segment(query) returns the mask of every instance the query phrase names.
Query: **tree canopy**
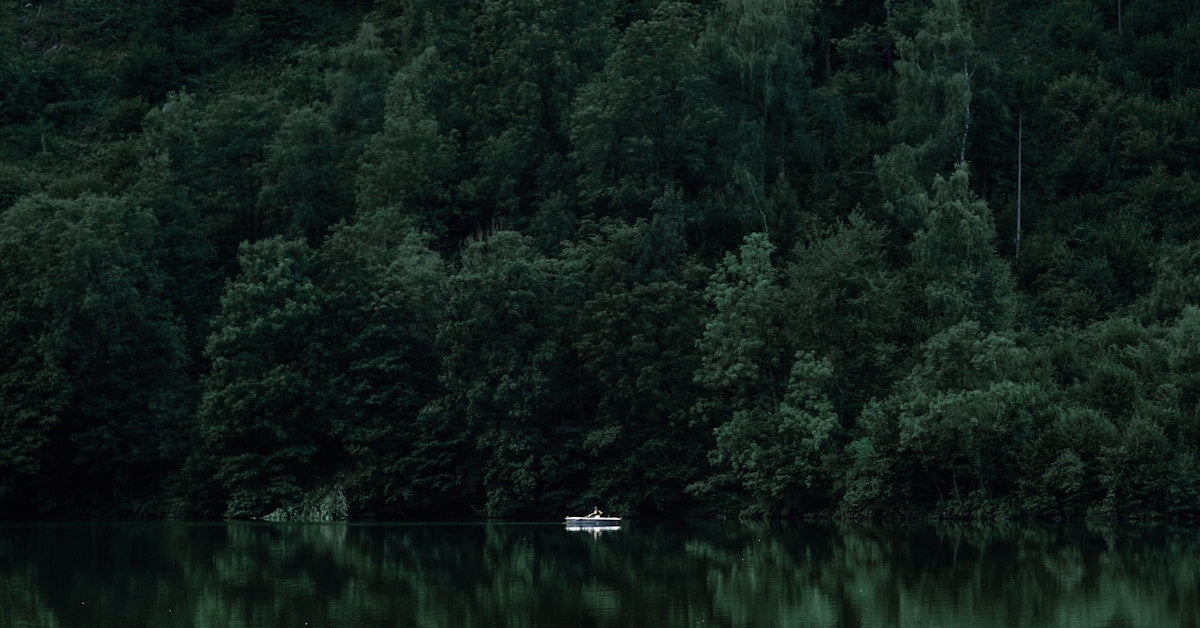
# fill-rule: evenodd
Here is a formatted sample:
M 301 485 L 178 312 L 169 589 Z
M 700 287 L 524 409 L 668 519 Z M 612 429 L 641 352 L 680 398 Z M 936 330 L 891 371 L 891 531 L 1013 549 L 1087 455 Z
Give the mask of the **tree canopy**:
M 548 517 L 602 503 L 629 515 L 1136 517 L 1197 518 L 1200 459 L 1200 73 L 1200 13 L 1186 3 L 735 0 L 460 0 L 119 2 L 99 0 L 13 6 L 0 45 L 0 505 L 8 517 L 259 517 L 323 491 L 343 491 L 353 518 Z

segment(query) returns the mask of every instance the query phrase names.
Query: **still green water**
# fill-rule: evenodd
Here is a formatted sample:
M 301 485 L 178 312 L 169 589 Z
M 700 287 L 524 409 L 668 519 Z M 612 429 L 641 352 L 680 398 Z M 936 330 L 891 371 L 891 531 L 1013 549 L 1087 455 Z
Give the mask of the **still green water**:
M 1196 626 L 1200 621 L 1200 532 L 1194 529 L 1115 526 L 1044 527 L 1012 524 L 754 526 L 742 524 L 630 524 L 610 533 L 569 532 L 560 524 L 121 524 L 13 524 L 0 526 L 0 626 L 886 626 Z

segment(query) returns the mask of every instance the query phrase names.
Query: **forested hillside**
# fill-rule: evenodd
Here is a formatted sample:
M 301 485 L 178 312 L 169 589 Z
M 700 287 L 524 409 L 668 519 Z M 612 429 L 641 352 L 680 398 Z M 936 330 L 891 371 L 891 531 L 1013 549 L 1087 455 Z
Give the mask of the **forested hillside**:
M 1200 500 L 1200 11 L 1187 0 L 695 0 L 36 0 L 5 5 L 0 35 L 0 509 L 4 517 L 255 517 L 334 488 L 346 494 L 352 518 L 555 517 L 595 505 L 623 515 L 1142 517 L 1197 518 Z

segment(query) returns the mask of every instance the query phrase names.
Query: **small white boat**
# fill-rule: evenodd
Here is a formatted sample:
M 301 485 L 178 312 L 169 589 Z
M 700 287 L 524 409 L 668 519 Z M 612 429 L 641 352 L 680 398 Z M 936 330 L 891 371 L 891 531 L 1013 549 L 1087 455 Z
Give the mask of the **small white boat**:
M 565 524 L 569 527 L 619 527 L 621 519 L 620 517 L 588 516 L 569 516 L 565 518 Z
M 565 517 L 565 530 L 569 532 L 587 532 L 597 537 L 604 532 L 612 532 L 620 530 L 621 517 L 587 516 L 581 517 Z

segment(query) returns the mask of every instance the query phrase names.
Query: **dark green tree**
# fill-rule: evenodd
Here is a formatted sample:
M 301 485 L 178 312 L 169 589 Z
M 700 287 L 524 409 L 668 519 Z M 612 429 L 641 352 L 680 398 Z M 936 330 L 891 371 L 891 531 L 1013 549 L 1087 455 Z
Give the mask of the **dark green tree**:
M 439 328 L 437 346 L 443 356 L 440 380 L 446 393 L 425 409 L 432 415 L 425 418 L 453 435 L 468 435 L 475 450 L 469 463 L 477 475 L 477 483 L 455 497 L 460 500 L 475 500 L 482 494 L 482 513 L 492 517 L 527 515 L 563 508 L 569 495 L 563 491 L 578 481 L 583 459 L 570 434 L 578 429 L 563 379 L 569 374 L 566 343 L 553 330 L 563 328 L 568 304 L 556 294 L 554 262 L 536 253 L 527 237 L 511 231 L 497 231 L 463 248 L 461 267 L 447 283 L 447 318 Z M 480 502 L 466 502 L 477 508 Z
M 196 427 L 204 445 L 196 453 L 216 470 L 215 479 L 227 494 L 226 517 L 261 517 L 288 500 L 299 500 L 303 491 L 334 475 L 339 452 L 330 441 L 328 370 L 323 346 L 314 343 L 321 321 L 321 296 L 314 282 L 314 253 L 302 242 L 277 237 L 243 245 L 239 259 L 241 273 L 227 284 L 205 353 L 212 365 L 210 374 L 206 377 Z
M 444 290 L 449 272 L 441 258 L 427 247 L 429 238 L 411 228 L 393 212 L 379 212 L 360 216 L 354 223 L 337 227 L 318 251 L 320 289 L 326 314 L 318 334 L 329 349 L 331 369 L 330 384 L 333 405 L 330 409 L 330 430 L 349 458 L 339 473 L 354 516 L 407 516 L 433 513 L 466 486 L 459 476 L 468 460 L 453 455 L 463 450 L 449 447 L 464 436 L 446 430 L 452 426 L 435 425 L 420 411 L 441 392 L 437 380 L 440 357 L 434 346 L 437 328 L 445 316 Z M 451 514 L 462 516 L 470 512 L 464 509 Z
M 847 499 L 842 508 L 852 512 L 865 509 L 942 508 L 957 516 L 979 516 L 978 509 L 996 507 L 1012 495 L 1025 447 L 1052 398 L 1053 387 L 1028 350 L 1017 345 L 1011 333 L 986 331 L 973 320 L 950 327 L 929 339 L 921 348 L 922 359 L 887 398 L 866 408 L 858 426 L 861 436 L 850 448 L 853 461 L 847 476 Z
M 893 6 L 888 24 L 898 57 L 895 62 L 895 113 L 890 123 L 895 143 L 886 153 L 875 158 L 875 166 L 884 198 L 898 227 L 904 230 L 915 228 L 920 219 L 920 210 L 913 205 L 923 192 L 924 182 L 935 174 L 967 160 L 972 92 L 971 76 L 974 48 L 971 24 L 962 11 L 959 0 L 939 0 L 922 12 L 914 5 Z
M 727 0 L 714 7 L 696 50 L 706 64 L 700 69 L 711 79 L 726 128 L 721 130 L 721 141 L 708 147 L 709 173 L 703 186 L 716 189 L 704 208 L 720 223 L 732 219 L 758 230 L 770 230 L 777 241 L 793 235 L 798 218 L 795 206 L 777 207 L 781 187 L 804 177 L 813 164 L 813 151 L 804 124 L 809 98 L 809 76 L 812 64 L 808 52 L 812 42 L 813 3 L 799 0 Z
M 704 388 L 694 408 L 697 426 L 714 425 L 718 445 L 709 455 L 715 466 L 712 476 L 696 483 L 689 489 L 698 496 L 723 501 L 753 485 L 758 505 L 779 493 L 763 488 L 770 480 L 745 476 L 751 463 L 743 456 L 757 456 L 752 449 L 733 451 L 751 444 L 739 441 L 738 435 L 759 430 L 773 431 L 778 417 L 779 404 L 785 399 L 795 343 L 789 332 L 781 272 L 772 261 L 774 246 L 763 232 L 749 234 L 737 254 L 729 253 L 710 278 L 704 293 L 712 308 L 699 343 L 701 361 L 694 378 Z M 769 476 L 777 471 L 769 466 L 777 463 L 784 454 L 776 454 L 759 474 Z M 797 385 L 804 386 L 810 382 L 800 381 Z
M 205 105 L 188 92 L 178 92 L 169 97 L 166 103 L 148 113 L 141 142 L 144 154 L 165 160 L 175 186 L 179 186 L 196 209 L 222 266 L 229 270 L 233 265 L 241 242 L 255 240 L 269 234 L 257 200 L 262 186 L 256 166 L 264 160 L 266 146 L 279 127 L 282 113 L 278 104 L 269 94 L 238 94 Z
M 453 183 L 459 175 L 459 150 L 455 131 L 443 129 L 429 107 L 427 94 L 429 74 L 438 71 L 441 66 L 435 49 L 430 48 L 397 72 L 388 89 L 383 129 L 369 141 L 362 156 L 356 182 L 356 201 L 360 212 L 394 207 L 393 211 L 403 211 L 420 221 L 421 226 L 440 236 L 458 217 L 458 211 L 453 203 Z
M 257 200 L 257 211 L 261 213 L 265 231 L 303 239 L 314 245 L 320 242 L 331 225 L 350 216 L 353 210 L 353 201 L 347 188 L 340 182 L 343 177 L 334 158 L 336 141 L 333 127 L 326 116 L 311 107 L 305 107 L 288 113 L 279 130 L 265 148 L 264 160 L 258 168 L 264 183 Z
M 729 253 L 711 277 L 704 294 L 715 310 L 705 324 L 700 347 L 703 362 L 695 375 L 699 383 L 721 394 L 733 406 L 752 406 L 764 399 L 775 403 L 782 398 L 787 376 L 788 340 L 783 324 L 785 314 L 781 273 L 771 259 L 775 249 L 764 233 L 753 233 L 747 236 L 738 254 Z
M 50 515 L 127 516 L 154 514 L 163 478 L 174 469 L 181 451 L 183 421 L 189 411 L 184 334 L 170 306 L 159 261 L 158 225 L 150 212 L 113 198 L 88 196 L 63 201 L 39 195 L 25 198 L 0 215 L 0 357 L 0 464 L 3 468 L 0 498 L 30 514 Z
M 572 99 L 582 83 L 602 66 L 614 39 L 609 26 L 609 17 L 617 3 L 610 0 L 488 0 L 481 2 L 473 19 L 466 79 L 470 82 L 470 96 L 466 105 L 469 117 L 463 131 L 472 170 L 462 183 L 463 202 L 478 208 L 476 220 L 483 224 L 496 215 L 520 228 L 552 190 L 570 184 L 564 162 L 569 151 L 568 130 Z
M 735 410 L 731 419 L 715 428 L 716 442 L 711 458 L 716 468 L 728 467 L 734 480 L 751 500 L 747 511 L 792 516 L 819 513 L 828 506 L 832 464 L 841 446 L 841 424 L 828 397 L 833 386 L 832 369 L 827 360 L 819 360 L 810 353 L 800 353 L 795 356 L 783 401 L 775 408 L 749 408 Z
M 914 296 L 906 288 L 902 274 L 890 268 L 886 255 L 886 231 L 856 213 L 851 215 L 848 222 L 813 236 L 810 240 L 797 245 L 787 264 L 787 289 L 784 297 L 799 348 L 829 358 L 837 385 L 830 395 L 841 416 L 855 417 L 868 399 L 884 395 L 898 377 L 895 371 L 903 365 L 903 349 L 915 341 L 916 330 L 905 319 L 904 311 L 912 309 Z
M 686 200 L 707 183 L 728 175 L 713 170 L 712 152 L 720 142 L 725 116 L 715 99 L 715 82 L 704 66 L 698 43 L 705 19 L 698 6 L 681 2 L 663 2 L 655 8 L 648 19 L 631 23 L 601 71 L 579 90 L 574 102 L 570 130 L 574 161 L 581 173 L 578 182 L 583 211 L 630 218 L 644 216 L 654 200 L 668 189 L 682 189 Z
M 978 322 L 986 329 L 1006 329 L 1012 321 L 1015 307 L 1012 280 L 1007 266 L 998 256 L 995 249 L 995 230 L 990 208 L 969 191 L 967 164 L 961 164 L 948 180 L 938 176 L 934 181 L 935 195 L 931 202 L 922 196 L 916 198 L 924 223 L 911 246 L 913 262 L 909 268 L 916 284 L 923 287 L 927 321 L 935 332 L 965 320 Z
M 663 217 L 651 223 L 640 222 L 632 226 L 609 226 L 563 251 L 563 269 L 585 297 L 570 327 L 572 345 L 580 363 L 580 398 L 588 425 L 581 439 L 590 475 L 588 490 L 569 505 L 581 510 L 603 502 L 611 512 L 648 515 L 676 513 L 691 501 L 684 493 L 685 486 L 697 480 L 707 467 L 705 457 L 711 440 L 707 437 L 681 439 L 679 435 L 694 433 L 689 408 L 698 390 L 692 376 L 700 361 L 695 348 L 700 328 L 701 304 L 697 281 L 702 277 L 690 263 L 680 258 L 685 245 L 680 222 Z
M 186 348 L 193 379 L 198 381 L 199 373 L 208 371 L 201 354 L 209 332 L 208 323 L 218 304 L 220 286 L 215 249 L 196 206 L 185 188 L 178 185 L 167 154 L 160 152 L 142 158 L 137 167 L 135 179 L 124 192 L 124 200 L 151 213 L 157 220 L 155 236 L 160 248 L 158 265 L 165 275 L 164 292 L 175 315 L 185 330 Z
M 892 123 L 898 138 L 913 149 L 918 160 L 932 162 L 923 167 L 940 170 L 967 160 L 967 143 L 971 119 L 970 108 L 972 97 L 972 71 L 977 62 L 973 29 L 958 0 L 937 0 L 921 14 L 919 29 L 912 33 L 906 32 L 906 14 L 911 8 L 898 9 L 899 14 L 890 24 L 896 47 L 896 117 Z

